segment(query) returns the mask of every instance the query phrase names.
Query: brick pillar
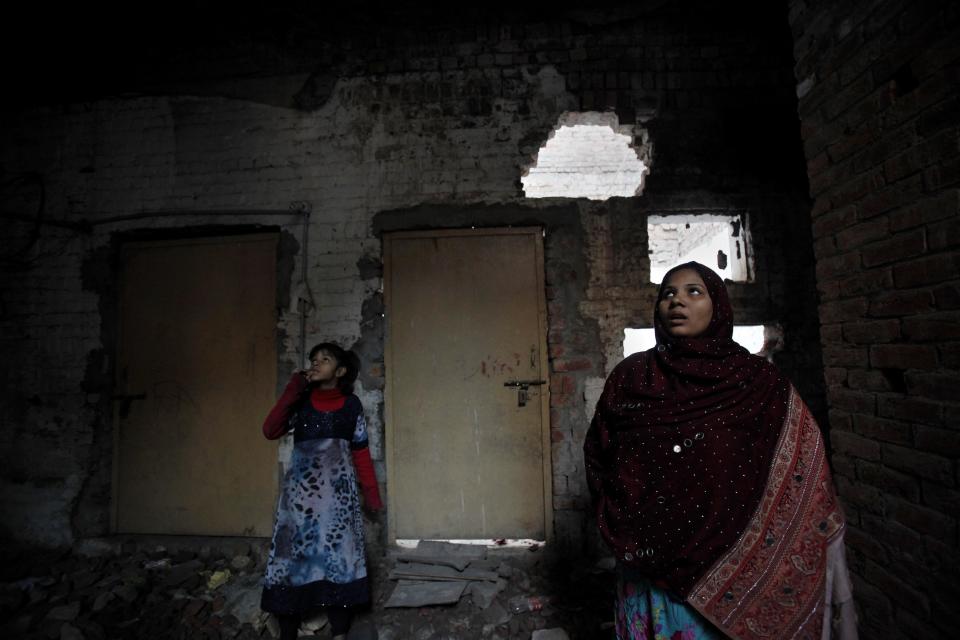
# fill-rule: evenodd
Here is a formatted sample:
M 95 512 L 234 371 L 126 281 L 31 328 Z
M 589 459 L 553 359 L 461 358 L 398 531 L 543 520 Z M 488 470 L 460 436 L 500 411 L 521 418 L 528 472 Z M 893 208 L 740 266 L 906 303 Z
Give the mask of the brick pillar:
M 793 32 L 799 109 L 813 205 L 812 220 L 823 352 L 837 484 L 850 521 L 848 540 L 863 638 L 953 638 L 960 627 L 960 593 L 958 541 L 960 426 L 960 221 L 958 214 L 960 167 L 958 115 L 958 8 L 948 2 L 843 2 L 790 0 L 790 21 Z

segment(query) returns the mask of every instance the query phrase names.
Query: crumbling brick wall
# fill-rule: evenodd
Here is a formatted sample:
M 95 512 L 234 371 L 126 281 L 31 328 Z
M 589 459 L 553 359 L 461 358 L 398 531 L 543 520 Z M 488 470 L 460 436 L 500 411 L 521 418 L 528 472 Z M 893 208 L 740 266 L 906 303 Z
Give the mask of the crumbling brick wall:
M 824 363 L 828 390 L 834 470 L 849 519 L 848 538 L 864 637 L 891 638 L 953 637 L 960 622 L 955 604 L 960 597 L 957 513 L 960 509 L 957 473 L 960 369 L 958 358 L 960 283 L 958 199 L 960 114 L 957 101 L 958 7 L 945 2 L 792 2 L 790 19 L 794 33 L 797 89 L 813 206 L 812 214 Z
M 14 246 L 2 278 L 4 345 L 14 357 L 3 362 L 3 534 L 50 545 L 108 532 L 115 321 L 110 312 L 112 246 L 128 235 L 219 225 L 279 228 L 285 235 L 282 259 L 296 263 L 307 253 L 306 287 L 298 287 L 298 266 L 291 270 L 288 301 L 280 308 L 278 378 L 301 364 L 300 312 L 305 309 L 307 345 L 324 338 L 359 347 L 365 358 L 360 395 L 369 413 L 372 450 L 383 479 L 380 232 L 385 211 L 409 216 L 433 206 L 430 226 L 540 224 L 547 230 L 546 254 L 551 360 L 551 426 L 555 527 L 568 545 L 581 546 L 589 528 L 580 448 L 598 383 L 619 358 L 624 328 L 649 325 L 655 286 L 649 283 L 646 215 L 699 211 L 749 213 L 756 251 L 758 282 L 731 287 L 741 322 L 781 322 L 789 345 L 777 359 L 815 409 L 821 384 L 807 213 L 809 206 L 797 133 L 789 34 L 784 12 L 771 10 L 756 15 L 701 1 L 696 12 L 668 4 L 647 8 L 626 2 L 622 11 L 549 15 L 534 20 L 491 17 L 489 24 L 394 28 L 386 22 L 351 26 L 289 58 L 314 60 L 309 75 L 300 68 L 275 71 L 302 74 L 295 94 L 277 95 L 290 77 L 265 76 L 231 84 L 229 57 L 244 58 L 254 47 L 180 54 L 157 70 L 151 96 L 103 98 L 59 106 L 23 108 L 2 123 L 0 161 L 5 170 L 41 177 L 45 195 L 19 187 L 4 187 L 22 218 L 7 220 Z M 585 110 L 613 111 L 621 126 L 635 127 L 636 142 L 653 145 L 643 197 L 579 203 L 558 218 L 556 201 L 526 202 L 519 179 L 564 113 Z M 308 245 L 301 246 L 301 217 L 257 216 L 255 211 L 284 211 L 294 202 L 311 203 Z M 203 80 L 218 68 L 223 83 Z

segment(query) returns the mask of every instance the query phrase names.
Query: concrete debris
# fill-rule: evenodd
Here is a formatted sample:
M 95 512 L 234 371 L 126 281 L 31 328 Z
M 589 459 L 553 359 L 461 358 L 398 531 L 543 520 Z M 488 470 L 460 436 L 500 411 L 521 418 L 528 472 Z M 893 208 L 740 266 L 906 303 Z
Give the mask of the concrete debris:
M 231 561 L 231 568 L 236 571 L 240 572 L 248 570 L 254 563 L 253 559 L 247 555 L 236 555 Z
M 60 640 L 85 640 L 84 636 L 78 628 L 73 626 L 68 623 L 65 623 L 61 626 L 59 636 Z
M 485 581 L 496 582 L 500 576 L 495 572 L 468 567 L 460 571 L 448 566 L 423 563 L 400 563 L 390 573 L 390 579 L 440 580 L 467 581 Z
M 80 610 L 80 602 L 74 602 L 69 605 L 59 606 L 50 609 L 47 613 L 46 618 L 52 620 L 65 621 L 63 622 L 75 620 Z
M 261 585 L 268 542 L 225 545 L 196 544 L 192 551 L 174 548 L 175 541 L 161 545 L 114 540 L 104 544 L 83 546 L 103 553 L 17 556 L 0 550 L 0 638 L 39 640 L 132 640 L 142 638 L 162 640 L 270 640 L 280 634 L 274 617 L 260 610 Z M 520 640 L 533 637 L 537 640 L 612 638 L 609 621 L 615 577 L 567 555 L 550 556 L 550 546 L 532 554 L 524 550 L 438 543 L 416 550 L 394 550 L 367 560 L 372 590 L 371 607 L 359 610 L 348 640 Z M 506 604 L 513 596 L 548 595 L 552 604 L 542 610 L 511 614 Z M 330 639 L 330 628 L 324 614 L 302 622 L 301 638 Z M 412 580 L 396 575 L 419 568 L 436 578 Z
M 397 585 L 390 597 L 384 605 L 385 608 L 402 607 L 419 607 L 455 603 L 459 600 L 467 585 L 466 581 L 439 581 L 399 580 Z

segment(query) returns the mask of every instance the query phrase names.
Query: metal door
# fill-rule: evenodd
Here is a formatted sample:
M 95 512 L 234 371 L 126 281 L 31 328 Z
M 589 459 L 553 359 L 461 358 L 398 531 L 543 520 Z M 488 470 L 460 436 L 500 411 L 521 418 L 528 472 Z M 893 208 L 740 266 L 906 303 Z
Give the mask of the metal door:
M 122 260 L 114 480 L 115 529 L 120 532 L 142 533 L 270 536 L 277 487 L 277 445 L 264 439 L 259 428 L 276 394 L 276 234 L 260 234 L 172 241 L 127 243 L 122 249 Z
M 542 238 L 541 229 L 488 229 L 392 233 L 384 238 L 387 317 L 386 398 L 390 530 L 391 538 L 481 539 L 506 537 L 543 539 L 550 536 L 551 506 L 548 413 Z M 528 390 L 509 385 L 518 381 L 529 383 Z

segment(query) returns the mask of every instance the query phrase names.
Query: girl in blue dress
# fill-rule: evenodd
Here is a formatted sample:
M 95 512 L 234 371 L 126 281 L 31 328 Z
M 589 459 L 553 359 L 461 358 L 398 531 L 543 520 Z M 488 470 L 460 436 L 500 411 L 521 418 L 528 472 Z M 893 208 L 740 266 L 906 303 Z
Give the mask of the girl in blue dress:
M 367 431 L 360 399 L 351 392 L 359 369 L 357 356 L 333 343 L 322 343 L 310 350 L 310 369 L 295 372 L 262 427 L 265 438 L 276 439 L 292 431 L 294 440 L 293 452 L 281 489 L 274 531 L 264 578 L 261 608 L 278 616 L 282 640 L 295 640 L 302 617 L 324 610 L 327 615 L 334 638 L 344 638 L 349 629 L 354 607 L 369 602 L 370 593 L 365 560 L 363 520 L 357 486 L 359 480 L 367 510 L 378 511 L 382 505 L 368 447 Z

